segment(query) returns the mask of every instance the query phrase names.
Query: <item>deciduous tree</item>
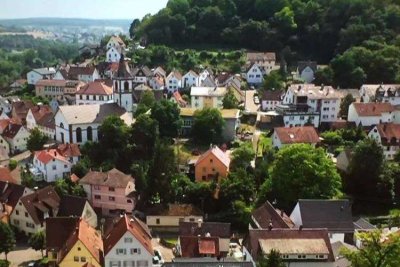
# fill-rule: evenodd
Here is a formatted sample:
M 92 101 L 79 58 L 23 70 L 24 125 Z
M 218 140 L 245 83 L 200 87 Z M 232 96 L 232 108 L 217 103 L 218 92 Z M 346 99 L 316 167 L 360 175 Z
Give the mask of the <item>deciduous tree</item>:
M 225 122 L 219 110 L 214 108 L 210 109 L 211 108 L 206 108 L 195 112 L 194 116 L 194 120 L 191 132 L 193 138 L 196 143 L 209 145 L 210 143 L 217 144 L 222 141 L 222 133 L 224 126 Z
M 5 258 L 7 261 L 7 257 L 8 253 L 14 249 L 16 243 L 15 236 L 15 235 L 9 224 L 3 223 L 5 222 L 0 221 L 0 241 L 1 239 L 0 246 L 0 253 L 5 253 Z

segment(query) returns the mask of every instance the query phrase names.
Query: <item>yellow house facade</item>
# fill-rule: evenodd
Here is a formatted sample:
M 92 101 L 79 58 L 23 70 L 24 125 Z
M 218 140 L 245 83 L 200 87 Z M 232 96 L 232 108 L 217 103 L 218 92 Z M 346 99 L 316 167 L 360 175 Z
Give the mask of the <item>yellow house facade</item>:
M 93 266 L 100 267 L 102 266 L 98 259 L 96 259 L 85 245 L 79 240 L 78 240 L 62 260 L 59 264 L 60 267 L 81 267 L 87 262 L 93 265 Z

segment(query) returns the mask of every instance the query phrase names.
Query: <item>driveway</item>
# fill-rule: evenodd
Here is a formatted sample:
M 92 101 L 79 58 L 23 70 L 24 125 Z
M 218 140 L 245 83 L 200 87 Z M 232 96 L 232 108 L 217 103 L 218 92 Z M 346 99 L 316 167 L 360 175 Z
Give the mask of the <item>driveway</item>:
M 19 246 L 21 247 L 16 247 L 16 249 L 8 254 L 8 259 L 11 263 L 10 267 L 14 267 L 27 266 L 28 263 L 32 261 L 41 259 L 41 253 L 40 251 L 36 251 L 28 247 Z M 5 256 L 3 252 L 1 255 L 0 253 L 0 259 L 5 259 Z
M 153 249 L 155 249 L 159 250 L 165 262 L 171 262 L 174 257 L 173 252 L 172 254 L 172 249 L 167 248 L 163 246 L 159 243 L 159 238 L 153 238 L 152 241 Z
M 254 95 L 258 92 L 255 90 L 246 90 L 245 92 L 244 90 L 245 96 L 245 113 L 255 114 L 259 111 L 260 105 L 261 104 L 255 104 L 254 101 Z

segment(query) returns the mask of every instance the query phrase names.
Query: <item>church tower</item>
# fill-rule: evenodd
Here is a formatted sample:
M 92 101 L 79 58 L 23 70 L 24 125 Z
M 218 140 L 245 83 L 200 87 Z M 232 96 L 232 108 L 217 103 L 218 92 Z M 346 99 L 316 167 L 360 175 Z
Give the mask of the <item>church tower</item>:
M 132 112 L 133 100 L 133 93 L 132 95 L 134 84 L 134 78 L 131 72 L 128 64 L 125 60 L 123 55 L 121 55 L 118 68 L 117 74 L 112 78 L 113 84 L 113 89 L 114 99 L 117 104 L 122 107 L 128 112 Z

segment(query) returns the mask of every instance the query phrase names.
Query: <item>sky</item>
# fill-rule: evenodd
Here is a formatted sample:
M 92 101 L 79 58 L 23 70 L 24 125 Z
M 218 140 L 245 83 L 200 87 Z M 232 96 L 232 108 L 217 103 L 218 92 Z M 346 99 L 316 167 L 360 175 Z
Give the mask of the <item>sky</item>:
M 101 19 L 129 19 L 140 18 L 149 13 L 153 14 L 162 8 L 165 7 L 168 0 L 0 0 L 0 19 L 23 18 L 46 17 L 78 18 Z

